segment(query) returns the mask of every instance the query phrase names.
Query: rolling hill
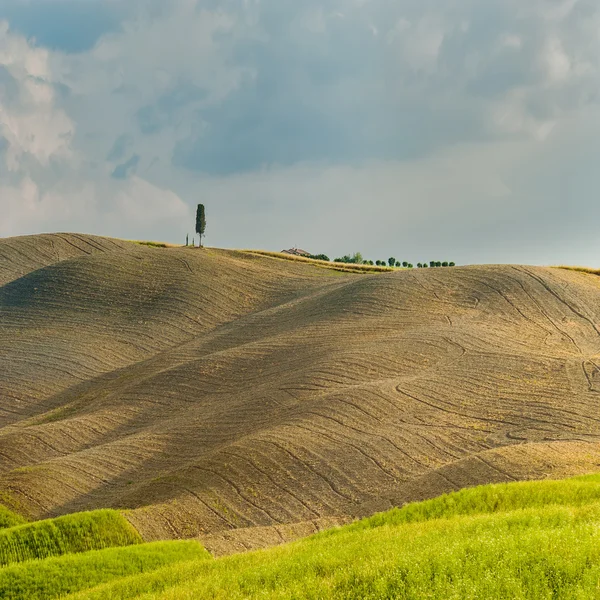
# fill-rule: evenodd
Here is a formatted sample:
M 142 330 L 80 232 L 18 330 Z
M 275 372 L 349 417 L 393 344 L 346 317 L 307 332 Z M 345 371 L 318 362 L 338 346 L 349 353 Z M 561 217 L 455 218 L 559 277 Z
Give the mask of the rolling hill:
M 334 271 L 315 264 L 238 251 L 153 247 L 85 235 L 58 234 L 0 239 L 0 503 L 31 520 L 102 508 L 119 508 L 146 541 L 198 537 L 215 554 L 271 545 L 412 501 L 483 483 L 566 476 L 596 471 L 600 465 L 600 417 L 597 410 L 600 387 L 600 278 L 583 272 L 524 266 L 480 266 L 357 274 Z

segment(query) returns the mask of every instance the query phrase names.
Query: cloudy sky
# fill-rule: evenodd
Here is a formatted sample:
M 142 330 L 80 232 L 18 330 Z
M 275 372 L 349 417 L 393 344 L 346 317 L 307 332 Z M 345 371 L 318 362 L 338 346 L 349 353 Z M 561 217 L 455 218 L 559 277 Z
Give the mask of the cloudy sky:
M 207 207 L 207 245 L 280 249 L 294 245 L 335 256 L 358 250 L 372 259 L 393 256 L 412 262 L 449 259 L 459 263 L 514 262 L 537 264 L 575 263 L 600 266 L 600 2 L 589 0 L 0 0 L 0 237 L 48 231 L 79 231 L 119 237 L 180 241 L 193 232 L 195 205 L 200 201 Z

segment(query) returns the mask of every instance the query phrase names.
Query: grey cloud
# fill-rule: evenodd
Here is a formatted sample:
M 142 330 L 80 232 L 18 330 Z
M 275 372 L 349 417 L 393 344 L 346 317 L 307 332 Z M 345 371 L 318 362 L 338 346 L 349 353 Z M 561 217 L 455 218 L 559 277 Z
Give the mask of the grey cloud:
M 140 131 L 145 135 L 155 134 L 166 127 L 173 126 L 178 120 L 180 110 L 184 110 L 198 106 L 207 100 L 209 94 L 207 90 L 189 81 L 181 80 L 168 91 L 159 96 L 154 105 L 147 105 L 139 109 L 136 113 L 136 120 Z
M 136 120 L 141 133 L 148 135 L 158 132 L 164 125 L 164 120 L 155 106 L 145 106 L 136 111 Z
M 242 172 L 274 164 L 288 165 L 307 160 L 328 160 L 332 155 L 339 159 L 342 151 L 345 159 L 353 159 L 357 149 L 352 139 L 352 131 L 346 131 L 325 115 L 310 107 L 297 107 L 292 114 L 277 102 L 269 103 L 268 98 L 259 92 L 256 96 L 242 94 L 218 109 L 219 116 L 214 118 L 211 112 L 203 113 L 207 123 L 206 129 L 196 128 L 200 131 L 177 143 L 174 149 L 173 164 L 195 170 L 216 174 Z M 222 115 L 225 107 L 228 116 Z
M 157 107 L 164 113 L 168 115 L 172 113 L 180 108 L 205 101 L 208 96 L 208 91 L 188 80 L 180 80 L 180 82 L 170 91 L 161 95 L 157 101 Z
M 308 160 L 322 160 L 334 163 L 375 159 L 413 159 L 453 143 L 497 138 L 489 112 L 513 110 L 515 124 L 508 127 L 508 134 L 520 134 L 528 118 L 531 122 L 524 134 L 543 129 L 544 120 L 553 121 L 563 110 L 569 110 L 581 91 L 570 87 L 567 99 L 558 89 L 548 90 L 540 60 L 548 30 L 537 14 L 529 18 L 515 18 L 517 4 L 495 1 L 484 4 L 454 2 L 441 7 L 439 3 L 400 2 L 392 6 L 377 1 L 360 6 L 345 2 L 305 3 L 263 3 L 256 9 L 259 34 L 235 40 L 234 58 L 255 71 L 257 75 L 232 93 L 222 104 L 198 111 L 196 132 L 177 142 L 173 154 L 173 165 L 201 172 L 223 174 L 255 169 L 267 165 L 289 165 Z M 512 92 L 519 92 L 519 104 L 505 110 L 493 103 L 513 102 Z M 591 102 L 594 86 L 587 82 L 587 100 Z M 370 23 L 377 29 L 377 37 L 369 27 Z M 440 46 L 435 50 L 436 35 Z
M 361 147 L 365 140 L 362 133 L 373 119 L 372 107 L 359 82 L 363 76 L 370 80 L 369 73 L 381 52 L 368 29 L 359 23 L 337 23 L 337 17 L 329 24 L 330 32 L 311 34 L 285 12 L 289 9 L 294 17 L 302 12 L 293 5 L 286 5 L 288 9 L 270 5 L 261 24 L 267 33 L 265 41 L 243 40 L 233 49 L 236 59 L 246 66 L 256 70 L 256 78 L 249 80 L 219 105 L 198 111 L 199 122 L 205 125 L 176 145 L 173 156 L 173 164 L 195 170 L 218 174 L 250 170 L 269 164 L 288 165 L 307 160 L 337 161 L 358 159 L 365 156 L 372 148 Z
M 18 82 L 6 67 L 0 64 L 0 104 L 12 103 L 18 100 L 20 94 L 20 90 Z
M 115 141 L 111 149 L 107 155 L 105 160 L 113 162 L 116 161 L 121 160 L 133 142 L 133 137 L 128 134 L 121 134 Z
M 134 155 L 128 160 L 126 162 L 119 165 L 113 170 L 112 175 L 113 179 L 125 179 L 132 175 L 135 171 L 137 167 L 140 160 L 140 155 Z

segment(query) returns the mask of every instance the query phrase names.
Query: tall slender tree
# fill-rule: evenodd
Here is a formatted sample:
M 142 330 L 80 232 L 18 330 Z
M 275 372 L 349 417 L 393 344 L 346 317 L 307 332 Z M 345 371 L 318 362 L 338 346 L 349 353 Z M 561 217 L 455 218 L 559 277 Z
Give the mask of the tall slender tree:
M 199 235 L 199 247 L 202 247 L 202 237 L 205 232 L 206 223 L 205 214 L 205 209 L 203 204 L 198 204 L 197 208 L 196 217 L 196 231 Z

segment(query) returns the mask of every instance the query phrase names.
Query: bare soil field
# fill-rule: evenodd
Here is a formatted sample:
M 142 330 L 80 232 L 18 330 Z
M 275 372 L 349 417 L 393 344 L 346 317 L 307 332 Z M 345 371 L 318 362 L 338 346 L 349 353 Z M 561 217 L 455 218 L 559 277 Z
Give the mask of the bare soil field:
M 573 270 L 517 266 L 477 266 L 359 274 L 339 272 L 308 263 L 228 250 L 154 247 L 86 235 L 56 234 L 0 239 L 0 503 L 35 520 L 95 508 L 120 508 L 146 540 L 199 537 L 217 553 L 272 544 L 410 501 L 477 484 L 533 478 L 559 477 L 596 471 L 600 465 L 600 277 Z

